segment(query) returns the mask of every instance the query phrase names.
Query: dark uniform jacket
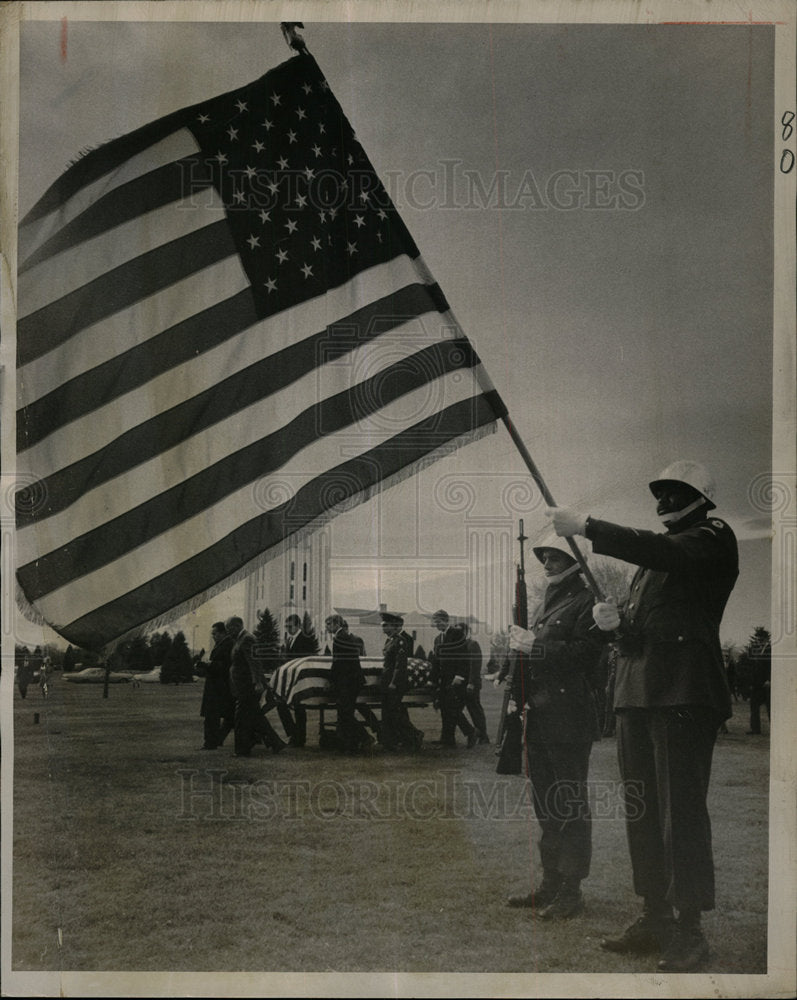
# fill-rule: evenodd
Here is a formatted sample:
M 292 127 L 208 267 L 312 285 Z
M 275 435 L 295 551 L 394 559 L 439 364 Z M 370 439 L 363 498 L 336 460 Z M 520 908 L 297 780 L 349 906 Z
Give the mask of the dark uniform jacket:
M 380 677 L 380 686 L 385 691 L 391 684 L 395 687 L 397 694 L 402 696 L 406 693 L 408 686 L 408 659 L 406 645 L 401 633 L 386 637 L 383 654 L 384 660 L 382 671 Z
M 542 602 L 534 615 L 529 629 L 536 635 L 531 652 L 522 656 L 523 674 L 516 670 L 516 701 L 528 705 L 526 739 L 531 742 L 562 743 L 592 742 L 600 737 L 592 684 L 592 678 L 606 638 L 597 628 L 592 617 L 593 597 L 580 575 L 574 574 L 557 583 L 549 584 Z
M 719 636 L 721 617 L 738 575 L 738 553 L 735 535 L 726 523 L 699 510 L 665 534 L 636 530 L 589 518 L 586 533 L 596 553 L 609 555 L 638 565 L 626 603 L 621 609 L 621 624 L 617 633 L 618 653 L 615 683 L 615 708 L 650 708 L 690 705 L 714 708 L 724 719 L 731 715 L 731 700 L 725 672 Z
M 403 630 L 398 633 L 400 638 L 404 644 L 408 657 L 413 657 L 414 653 L 415 645 L 413 637 L 406 631 Z

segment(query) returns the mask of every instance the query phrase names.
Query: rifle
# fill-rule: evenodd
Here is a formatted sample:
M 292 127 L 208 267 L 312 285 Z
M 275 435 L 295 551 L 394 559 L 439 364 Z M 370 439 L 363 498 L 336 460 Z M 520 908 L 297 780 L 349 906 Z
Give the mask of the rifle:
M 513 623 L 525 629 L 528 629 L 528 603 L 525 576 L 524 549 L 523 544 L 528 538 L 524 534 L 524 522 L 520 519 L 518 540 L 520 548 L 520 554 L 519 561 L 516 567 L 515 600 L 513 611 Z M 509 669 L 506 678 L 498 731 L 496 741 L 500 748 L 503 739 L 508 705 L 513 696 L 514 678 L 518 669 L 522 670 L 522 654 L 513 650 L 509 650 Z

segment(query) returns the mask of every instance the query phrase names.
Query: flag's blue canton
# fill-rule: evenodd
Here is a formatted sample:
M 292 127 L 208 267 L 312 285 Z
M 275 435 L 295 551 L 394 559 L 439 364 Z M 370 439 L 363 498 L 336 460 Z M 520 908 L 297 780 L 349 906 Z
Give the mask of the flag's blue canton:
M 402 251 L 418 255 L 414 244 L 314 60 L 298 56 L 251 85 L 191 109 L 193 120 L 186 123 L 203 149 L 197 159 L 185 161 L 186 189 L 200 208 L 210 179 L 227 209 L 230 226 L 260 314 L 267 315 L 320 294 L 347 281 L 360 270 L 391 259 Z
M 415 658 L 408 659 L 408 679 L 410 688 L 422 688 L 432 686 L 431 669 L 431 665 L 429 662 Z

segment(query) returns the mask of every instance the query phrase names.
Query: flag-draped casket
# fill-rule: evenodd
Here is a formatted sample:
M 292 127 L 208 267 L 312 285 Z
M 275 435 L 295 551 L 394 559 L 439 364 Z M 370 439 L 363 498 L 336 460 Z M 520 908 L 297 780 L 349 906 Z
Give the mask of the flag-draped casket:
M 277 669 L 271 677 L 270 684 L 276 695 L 290 704 L 311 707 L 327 705 L 334 701 L 334 694 L 330 681 L 332 657 L 320 656 L 310 656 L 289 661 Z M 431 663 L 411 657 L 408 661 L 408 689 L 404 698 L 405 703 L 419 705 L 429 704 L 434 700 L 436 689 L 432 682 Z M 379 681 L 383 666 L 383 659 L 364 657 L 360 659 L 365 683 L 357 699 L 361 703 L 378 704 L 381 696 Z

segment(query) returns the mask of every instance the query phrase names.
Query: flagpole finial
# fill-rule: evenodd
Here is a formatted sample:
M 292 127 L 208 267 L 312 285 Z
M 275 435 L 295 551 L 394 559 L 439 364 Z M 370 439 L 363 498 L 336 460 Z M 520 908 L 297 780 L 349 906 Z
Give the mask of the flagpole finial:
M 306 52 L 306 44 L 303 38 L 297 33 L 297 29 L 305 30 L 302 22 L 281 22 L 280 26 L 286 42 L 291 48 L 298 52 Z

